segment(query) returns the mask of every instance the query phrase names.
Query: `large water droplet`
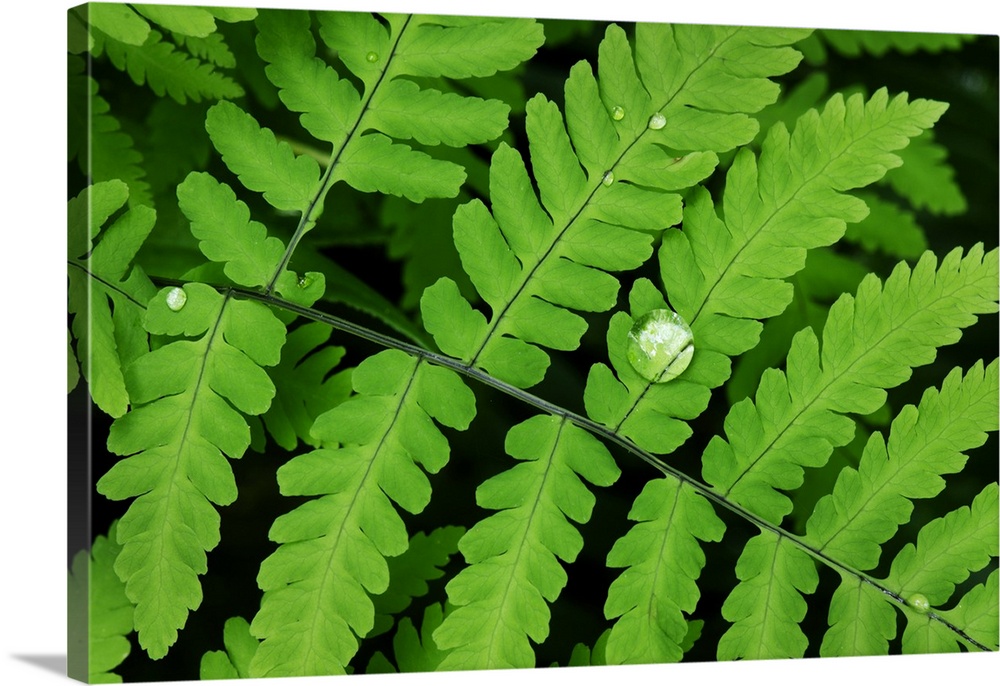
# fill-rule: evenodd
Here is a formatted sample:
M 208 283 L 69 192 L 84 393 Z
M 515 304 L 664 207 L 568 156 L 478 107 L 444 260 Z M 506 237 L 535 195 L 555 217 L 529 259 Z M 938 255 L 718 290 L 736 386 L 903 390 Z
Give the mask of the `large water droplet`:
M 915 593 L 907 599 L 907 603 L 919 614 L 926 614 L 930 609 L 930 605 L 929 601 L 925 595 L 919 593 Z
M 167 293 L 166 302 L 168 308 L 175 312 L 181 310 L 185 304 L 188 297 L 182 287 L 175 287 Z
M 611 111 L 611 116 L 614 121 L 620 121 L 624 118 L 625 114 L 625 110 L 620 106 L 615 106 Z
M 609 187 L 613 184 L 615 179 L 613 171 L 609 170 L 604 173 L 601 181 L 604 186 Z
M 671 380 L 680 374 L 688 367 L 694 351 L 692 331 L 686 322 L 676 313 L 668 309 L 657 309 L 649 312 L 637 319 L 627 335 L 626 348 L 626 357 L 635 370 L 644 378 L 655 383 L 663 383 Z
M 652 115 L 648 123 L 648 128 L 655 130 L 658 130 L 664 128 L 666 121 L 665 116 L 661 113 L 658 112 Z

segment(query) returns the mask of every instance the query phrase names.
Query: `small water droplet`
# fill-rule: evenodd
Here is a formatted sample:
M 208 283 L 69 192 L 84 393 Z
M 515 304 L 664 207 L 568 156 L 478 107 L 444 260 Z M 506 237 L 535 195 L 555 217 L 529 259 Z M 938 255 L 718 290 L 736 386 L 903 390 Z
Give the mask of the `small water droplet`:
M 658 130 L 664 128 L 666 121 L 665 116 L 661 113 L 658 112 L 650 117 L 648 124 L 648 128 L 654 130 Z
M 620 121 L 624 118 L 625 114 L 625 110 L 620 106 L 614 106 L 611 112 L 612 119 L 616 121 Z
M 313 280 L 311 277 L 304 275 L 299 278 L 297 284 L 299 288 L 304 289 L 308 288 L 312 284 Z
M 187 298 L 186 292 L 180 287 L 175 287 L 169 291 L 166 297 L 166 303 L 169 309 L 176 312 L 182 309 L 185 305 Z
M 613 184 L 614 180 L 614 172 L 609 170 L 604 173 L 601 182 L 604 186 L 609 187 Z
M 379 57 L 378 53 L 373 51 L 369 51 L 366 56 L 366 60 L 370 63 L 374 63 L 378 61 Z
M 907 599 L 907 603 L 919 614 L 926 614 L 930 609 L 930 604 L 928 599 L 923 594 L 915 593 Z
M 626 357 L 635 370 L 644 378 L 655 383 L 663 383 L 671 380 L 679 375 L 688 367 L 694 352 L 692 331 L 684 319 L 670 309 L 657 309 L 649 312 L 637 319 L 627 335 L 626 348 Z

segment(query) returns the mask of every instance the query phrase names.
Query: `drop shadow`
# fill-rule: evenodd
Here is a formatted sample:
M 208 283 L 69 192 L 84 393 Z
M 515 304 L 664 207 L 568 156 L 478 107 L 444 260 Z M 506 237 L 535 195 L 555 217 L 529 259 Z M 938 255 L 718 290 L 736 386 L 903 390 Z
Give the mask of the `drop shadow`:
M 67 654 L 13 654 L 11 657 L 62 676 L 66 676 L 67 672 Z

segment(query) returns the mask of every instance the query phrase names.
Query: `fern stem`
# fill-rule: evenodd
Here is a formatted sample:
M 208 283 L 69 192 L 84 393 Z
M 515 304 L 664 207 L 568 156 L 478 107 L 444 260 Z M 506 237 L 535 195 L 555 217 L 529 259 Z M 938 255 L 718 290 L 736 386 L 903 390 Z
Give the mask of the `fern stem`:
M 654 455 L 636 445 L 626 437 L 607 427 L 494 377 L 457 359 L 431 351 L 333 315 L 287 301 L 270 294 L 229 286 L 215 286 L 226 290 L 234 296 L 261 302 L 328 325 L 336 329 L 382 346 L 399 350 L 427 361 L 453 370 L 571 423 L 616 445 L 641 459 L 669 478 L 673 478 L 690 487 L 702 496 L 765 531 L 786 539 L 815 559 L 827 566 L 852 576 L 871 586 L 904 608 L 909 607 L 905 598 L 866 574 L 832 558 L 795 535 L 745 509 L 698 480 L 667 464 Z M 985 652 L 993 652 L 991 648 L 977 641 L 936 613 L 930 612 L 925 616 L 942 624 L 966 642 Z M 155 281 L 168 285 L 182 285 L 186 282 L 158 277 Z
M 137 300 L 131 295 L 115 284 L 103 278 L 89 269 L 88 265 L 69 258 L 68 263 L 69 267 L 74 267 L 85 273 L 91 279 L 100 283 L 109 290 L 117 292 L 130 301 L 131 303 L 144 310 L 146 309 L 146 304 Z
M 327 166 L 322 178 L 319 189 L 302 215 L 295 231 L 272 277 L 263 292 L 268 295 L 272 293 L 280 276 L 285 270 L 301 238 L 314 227 L 323 208 L 323 200 L 336 181 L 334 177 L 338 161 L 358 131 L 364 131 L 363 123 L 368 113 L 368 104 L 384 80 L 396 51 L 399 42 L 411 20 L 409 15 L 395 38 L 388 55 L 383 71 L 374 87 L 363 95 L 358 117 L 350 131 L 346 135 L 338 148 L 336 142 L 327 161 Z

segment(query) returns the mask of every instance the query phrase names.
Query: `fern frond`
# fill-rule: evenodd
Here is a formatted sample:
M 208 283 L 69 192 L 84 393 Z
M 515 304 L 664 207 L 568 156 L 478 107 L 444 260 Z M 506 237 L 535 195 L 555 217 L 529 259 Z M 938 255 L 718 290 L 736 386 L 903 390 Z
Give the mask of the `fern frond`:
M 300 122 L 315 138 L 334 144 L 328 185 L 342 180 L 359 191 L 399 195 L 419 203 L 427 197 L 453 197 L 466 177 L 460 167 L 390 140 L 413 139 L 424 144 L 460 146 L 492 140 L 506 128 L 508 107 L 500 101 L 466 97 L 421 88 L 405 76 L 445 75 L 454 78 L 490 74 L 511 68 L 533 55 L 542 41 L 541 26 L 530 20 L 434 17 L 417 15 L 385 15 L 386 26 L 368 13 L 318 12 L 321 38 L 351 72 L 362 81 L 362 93 L 317 56 L 307 12 L 262 12 L 257 21 L 259 29 L 258 50 L 268 65 L 266 75 L 277 86 L 283 103 L 292 111 L 301 113 Z M 451 56 L 435 60 L 432 56 L 443 48 Z
M 249 623 L 241 617 L 229 618 L 225 623 L 223 635 L 225 651 L 210 651 L 203 654 L 200 664 L 199 675 L 201 680 L 212 679 L 226 679 L 249 678 L 249 665 L 259 645 L 258 641 L 251 635 Z
M 446 587 L 450 603 L 455 606 L 433 635 L 438 648 L 449 651 L 439 666 L 441 670 L 534 667 L 535 656 L 528 639 L 540 644 L 548 636 L 549 612 L 546 602 L 554 602 L 567 582 L 566 574 L 556 558 L 571 564 L 583 546 L 582 536 L 568 521 L 587 522 L 596 500 L 581 479 L 600 486 L 612 485 L 620 473 L 607 449 L 589 433 L 555 416 L 536 416 L 513 427 L 507 434 L 505 449 L 509 455 L 524 462 L 485 481 L 477 490 L 478 506 L 500 511 L 473 526 L 458 545 L 469 565 L 455 576 Z
M 908 404 L 893 420 L 888 446 L 877 432 L 868 441 L 858 469 L 846 469 L 841 472 L 833 492 L 818 502 L 808 522 L 805 540 L 821 551 L 859 570 L 873 569 L 878 563 L 881 545 L 895 534 L 897 527 L 909 520 L 912 506 L 909 499 L 934 497 L 945 487 L 941 475 L 960 472 L 966 464 L 965 452 L 981 445 L 986 439 L 986 431 L 997 431 L 998 362 L 994 360 L 984 371 L 982 361 L 973 366 L 963 379 L 960 368 L 953 370 L 945 380 L 940 391 L 927 389 L 918 408 Z
M 666 231 L 659 256 L 660 272 L 673 309 L 691 325 L 696 351 L 687 370 L 661 393 L 654 381 L 640 379 L 623 359 L 624 335 L 638 317 L 653 309 L 665 307 L 663 300 L 644 287 L 634 295 L 631 318 L 623 316 L 609 328 L 609 354 L 620 381 L 603 365 L 595 365 L 588 380 L 588 411 L 595 420 L 623 433 L 643 448 L 658 453 L 670 453 L 691 431 L 675 418 L 693 418 L 707 407 L 709 389 L 722 384 L 730 374 L 729 358 L 751 349 L 758 343 L 762 319 L 779 315 L 791 301 L 793 286 L 784 279 L 803 269 L 807 250 L 834 243 L 844 234 L 847 221 L 861 221 L 868 211 L 862 202 L 845 194 L 845 190 L 870 184 L 901 161 L 892 153 L 934 122 L 946 106 L 922 99 L 909 103 L 904 95 L 891 99 L 882 90 L 865 103 L 859 95 L 845 101 L 838 94 L 829 101 L 821 114 L 813 109 L 800 118 L 792 135 L 780 123 L 771 129 L 763 144 L 759 161 L 749 149 L 741 149 L 728 173 L 722 204 L 725 219 L 718 216 L 709 193 L 699 186 L 688 196 L 682 231 Z M 678 380 L 689 382 L 688 388 L 705 386 L 700 392 L 672 392 Z
M 381 652 L 376 652 L 368 666 L 367 673 L 418 672 L 431 672 L 437 670 L 446 652 L 438 649 L 432 636 L 443 620 L 444 611 L 441 605 L 434 603 L 425 608 L 419 633 L 410 618 L 405 617 L 401 620 L 393 641 L 394 666 Z
M 465 429 L 475 414 L 474 395 L 452 371 L 431 366 L 398 351 L 385 351 L 363 361 L 351 377 L 358 395 L 317 418 L 311 433 L 327 447 L 294 458 L 279 469 L 278 480 L 283 496 L 318 496 L 275 520 L 269 535 L 280 547 L 262 563 L 257 583 L 264 592 L 261 608 L 251 624 L 253 634 L 264 640 L 250 668 L 253 677 L 342 673 L 357 650 L 359 637 L 367 636 L 374 624 L 374 607 L 369 594 L 378 595 L 388 588 L 389 571 L 385 558 L 402 554 L 409 544 L 404 524 L 391 502 L 414 514 L 422 510 L 430 499 L 430 482 L 417 465 L 434 474 L 448 461 L 448 443 L 430 418 L 454 428 Z
M 892 202 L 888 202 L 871 193 L 858 193 L 857 196 L 863 200 L 869 209 L 869 214 L 862 222 L 849 224 L 844 239 L 859 244 L 869 252 L 880 251 L 897 259 L 906 259 L 915 260 L 929 248 L 923 228 L 918 224 L 913 213 Z
M 156 5 L 132 3 L 131 7 L 139 14 L 166 30 L 187 36 L 205 38 L 216 31 L 215 16 L 205 8 L 170 5 Z
M 913 270 L 901 263 L 883 285 L 871 274 L 862 283 L 855 298 L 845 295 L 832 307 L 823 332 L 822 357 L 813 329 L 803 329 L 793 340 L 785 373 L 771 369 L 762 376 L 755 403 L 748 399 L 734 405 L 725 421 L 729 443 L 715 436 L 703 454 L 703 475 L 720 493 L 773 523 L 791 510 L 789 499 L 776 489 L 793 490 L 802 483 L 802 466 L 822 466 L 835 445 L 845 445 L 852 437 L 855 423 L 841 413 L 869 414 L 884 404 L 887 389 L 908 379 L 911 368 L 933 361 L 936 348 L 957 340 L 960 329 L 975 323 L 976 314 L 996 311 L 997 251 L 985 255 L 977 245 L 963 259 L 958 249 L 947 255 L 935 273 L 936 257 L 927 252 Z M 802 576 L 813 564 L 801 551 L 781 539 L 784 549 L 774 548 L 775 559 L 763 558 L 748 545 L 740 559 L 741 583 L 730 597 L 727 619 L 736 622 L 719 643 L 719 658 L 801 656 L 805 639 L 797 624 L 802 616 L 789 610 L 805 604 L 796 591 L 812 592 Z M 750 588 L 765 583 L 774 597 L 785 598 L 785 612 L 776 612 L 765 604 L 755 605 L 750 613 L 739 609 Z M 777 645 L 771 639 L 780 633 L 800 640 Z M 798 581 L 788 573 L 768 572 L 776 566 L 796 569 Z M 778 541 L 774 532 L 765 531 L 755 540 Z
M 606 664 L 633 664 L 680 661 L 689 629 L 685 614 L 693 613 L 700 594 L 696 581 L 705 563 L 705 556 L 696 540 L 711 541 L 721 540 L 725 527 L 706 500 L 687 485 L 673 479 L 656 479 L 648 482 L 629 513 L 629 519 L 640 522 L 615 543 L 607 558 L 607 566 L 628 568 L 610 586 L 604 612 L 608 619 L 618 619 L 611 630 L 605 649 Z
M 958 652 L 960 648 L 996 650 L 998 646 L 997 571 L 993 570 L 986 582 L 971 589 L 953 609 L 943 611 L 934 609 L 947 603 L 957 584 L 967 579 L 970 573 L 984 568 L 998 554 L 998 514 L 997 483 L 991 483 L 977 495 L 970 507 L 963 507 L 929 523 L 919 531 L 916 546 L 909 542 L 894 559 L 889 575 L 883 583 L 887 588 L 899 589 L 899 597 L 907 602 L 902 609 L 907 624 L 902 639 L 902 651 L 908 654 Z M 824 638 L 822 655 L 851 654 L 843 651 L 864 647 L 866 654 L 888 654 L 888 642 L 896 634 L 896 617 L 884 594 L 865 589 L 859 596 L 854 584 L 846 578 L 834 596 L 848 608 L 848 613 L 835 615 L 831 606 L 831 628 Z M 859 647 L 858 636 L 864 640 Z
M 135 46 L 141 46 L 147 39 L 151 30 L 149 24 L 140 16 L 134 12 L 130 6 L 118 3 L 95 2 L 87 4 L 86 11 L 87 23 L 116 41 Z
M 947 162 L 947 150 L 935 142 L 932 133 L 928 131 L 914 139 L 911 145 L 899 153 L 905 164 L 890 171 L 886 176 L 886 183 L 909 202 L 917 210 L 925 209 L 937 215 L 956 215 L 965 212 L 967 208 L 967 202 L 960 188 L 954 179 L 955 171 Z
M 812 559 L 786 537 L 781 537 L 770 531 L 763 531 L 747 543 L 737 563 L 736 575 L 740 582 L 723 604 L 722 616 L 733 624 L 719 640 L 717 654 L 718 660 L 747 659 L 765 659 L 802 657 L 809 641 L 798 626 L 805 616 L 807 605 L 801 594 L 814 592 L 818 583 L 818 575 Z
M 277 444 L 286 450 L 294 450 L 300 441 L 313 447 L 319 447 L 321 443 L 311 435 L 311 428 L 316 418 L 347 399 L 351 391 L 349 370 L 333 373 L 346 351 L 342 347 L 326 345 L 332 331 L 329 326 L 316 321 L 299 327 L 289 333 L 282 351 L 281 362 L 269 372 L 276 389 L 275 400 L 261 419 Z
M 969 35 L 940 33 L 889 31 L 853 30 L 823 29 L 816 33 L 839 53 L 848 57 L 856 57 L 867 54 L 879 57 L 892 50 L 905 54 L 911 54 L 920 51 L 934 53 L 961 48 L 963 43 L 974 37 Z
M 134 257 L 152 229 L 156 219 L 155 210 L 139 205 L 123 213 L 108 228 L 102 228 L 105 222 L 125 205 L 130 192 L 124 182 L 115 180 L 93 184 L 68 202 L 69 253 L 69 280 L 68 309 L 73 318 L 70 329 L 77 340 L 77 354 L 93 400 L 102 410 L 113 417 L 120 417 L 127 411 L 130 399 L 123 372 L 130 363 L 149 350 L 148 338 L 141 325 L 146 302 L 156 290 L 141 269 L 131 267 Z
M 96 536 L 90 551 L 81 551 L 74 556 L 71 567 L 67 594 L 70 640 L 68 675 L 89 683 L 121 683 L 122 679 L 111 671 L 120 665 L 132 650 L 128 636 L 133 628 L 133 605 L 126 596 L 124 585 L 115 574 L 113 566 L 121 547 L 116 542 L 116 521 L 109 528 L 107 536 Z M 83 665 L 75 664 L 76 657 L 83 658 Z
M 185 36 L 179 33 L 172 33 L 172 39 L 179 47 L 183 47 L 193 56 L 197 58 L 223 68 L 232 69 L 237 66 L 235 57 L 225 42 L 224 38 L 221 34 L 215 33 L 202 37 Z
M 129 185 L 129 204 L 153 206 L 149 185 L 145 178 L 146 174 L 142 166 L 143 157 L 137 150 L 132 137 L 123 131 L 121 123 L 110 111 L 110 105 L 99 93 L 98 84 L 86 71 L 86 64 L 82 59 L 71 56 L 68 63 L 69 111 L 68 115 L 69 133 L 69 160 L 77 159 L 80 170 L 94 183 L 119 179 Z
M 980 492 L 969 507 L 963 507 L 928 523 L 919 532 L 916 544 L 906 544 L 894 559 L 886 583 L 908 600 L 911 607 L 923 610 L 913 600 L 915 595 L 920 594 L 931 608 L 943 606 L 953 594 L 956 585 L 966 580 L 970 573 L 984 568 L 998 553 L 998 512 L 998 489 L 996 483 L 991 483 Z
M 297 274 L 286 269 L 286 249 L 280 239 L 267 235 L 267 230 L 262 224 L 250 219 L 249 210 L 243 202 L 238 200 L 230 187 L 204 172 L 192 172 L 176 190 L 181 211 L 191 220 L 191 232 L 200 241 L 199 248 L 212 262 L 225 262 L 224 273 L 237 284 L 253 287 L 273 284 L 277 292 L 289 300 L 308 306 L 320 298 L 325 290 L 325 276 L 319 272 L 308 272 L 300 278 Z M 276 171 L 282 171 L 283 167 L 277 166 Z
M 458 550 L 458 541 L 465 532 L 462 527 L 446 526 L 432 531 L 429 535 L 419 532 L 411 538 L 407 550 L 402 555 L 388 559 L 390 578 L 389 586 L 385 592 L 373 598 L 376 613 L 374 626 L 368 637 L 379 635 L 389 630 L 394 622 L 393 616 L 404 611 L 414 599 L 426 595 L 429 590 L 427 581 L 440 578 L 445 573 L 441 569 Z
M 189 100 L 196 102 L 226 98 L 236 98 L 243 95 L 243 89 L 231 78 L 213 69 L 212 65 L 201 62 L 179 51 L 156 30 L 151 30 L 143 45 L 132 45 L 112 40 L 104 41 L 104 49 L 112 63 L 117 69 L 127 72 L 137 85 L 148 85 L 157 96 L 168 95 L 182 105 Z
M 867 276 L 854 297 L 843 295 L 831 309 L 823 334 L 822 355 L 813 330 L 804 328 L 793 340 L 786 373 L 771 369 L 762 377 L 755 404 L 748 399 L 733 406 L 725 422 L 729 442 L 715 436 L 703 455 L 703 478 L 725 496 L 776 524 L 790 509 L 790 500 L 775 489 L 792 490 L 802 483 L 802 466 L 820 466 L 826 461 L 833 446 L 846 444 L 853 435 L 853 422 L 841 413 L 871 414 L 885 402 L 885 390 L 908 380 L 911 369 L 933 361 L 936 348 L 958 340 L 960 329 L 975 323 L 977 314 L 996 312 L 997 250 L 986 254 L 978 244 L 963 258 L 959 249 L 948 254 L 935 272 L 937 257 L 927 252 L 912 270 L 904 263 L 899 264 L 883 286 L 875 275 Z
M 114 568 L 126 584 L 128 596 L 136 605 L 135 623 L 140 643 L 153 659 L 163 658 L 189 613 L 200 605 L 202 596 L 198 576 L 207 570 L 205 553 L 219 542 L 219 515 L 211 504 L 226 505 L 236 500 L 237 490 L 233 474 L 224 457 L 240 458 L 250 443 L 249 427 L 240 412 L 256 416 L 267 410 L 275 389 L 260 365 L 277 365 L 285 335 L 283 324 L 263 305 L 234 299 L 200 283 L 186 284 L 183 306 L 175 310 L 178 293 L 164 288 L 148 305 L 144 326 L 149 333 L 197 338 L 173 342 L 135 360 L 125 373 L 133 409 L 112 424 L 108 440 L 108 449 L 127 458 L 119 461 L 98 481 L 97 490 L 111 500 L 135 499 L 119 523 L 118 540 L 124 546 Z
M 676 27 L 641 24 L 637 29 L 635 57 L 622 28 L 610 26 L 600 48 L 597 79 L 585 61 L 574 66 L 566 85 L 566 122 L 555 104 L 540 95 L 528 102 L 526 124 L 532 168 L 541 199 L 535 196 L 521 154 L 502 144 L 493 156 L 490 174 L 491 213 L 479 200 L 461 206 L 454 216 L 455 241 L 466 272 L 492 312 L 489 321 L 460 297 L 453 282 L 444 278 L 425 291 L 421 304 L 426 327 L 443 351 L 514 385 L 528 387 L 541 381 L 550 359 L 537 345 L 560 350 L 575 350 L 587 325 L 584 319 L 568 310 L 605 311 L 616 303 L 619 283 L 607 272 L 637 268 L 651 256 L 652 234 L 680 221 L 681 196 L 670 192 L 689 187 L 708 176 L 717 164 L 716 153 L 752 139 L 757 126 L 744 112 L 755 111 L 774 99 L 777 87 L 765 78 L 792 69 L 799 59 L 796 52 L 782 47 L 800 34 L 710 27 Z M 746 49 L 759 58 L 751 72 L 731 72 L 726 56 Z M 680 51 L 680 44 L 697 49 Z

